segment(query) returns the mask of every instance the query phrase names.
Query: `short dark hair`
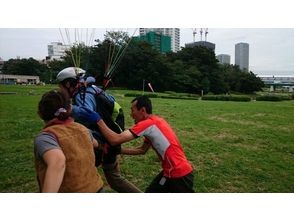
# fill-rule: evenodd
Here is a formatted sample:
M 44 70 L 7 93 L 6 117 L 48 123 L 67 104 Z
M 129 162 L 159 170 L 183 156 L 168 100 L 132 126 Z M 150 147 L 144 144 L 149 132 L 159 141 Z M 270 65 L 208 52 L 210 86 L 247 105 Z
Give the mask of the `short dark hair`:
M 136 101 L 137 101 L 136 106 L 139 111 L 142 107 L 145 107 L 146 111 L 148 114 L 152 114 L 152 105 L 151 101 L 147 96 L 143 95 L 141 96 L 139 96 L 134 99 L 133 99 L 131 103 L 135 102 Z
M 39 103 L 38 108 L 38 112 L 40 116 L 44 121 L 48 121 L 54 119 L 52 118 L 57 118 L 60 120 L 65 120 L 70 116 L 70 112 L 68 112 L 70 108 L 70 99 L 66 94 L 61 92 L 62 91 L 51 90 L 51 91 L 44 93 Z M 59 109 L 64 109 L 67 111 L 65 112 L 61 111 L 57 114 L 55 113 L 57 113 Z

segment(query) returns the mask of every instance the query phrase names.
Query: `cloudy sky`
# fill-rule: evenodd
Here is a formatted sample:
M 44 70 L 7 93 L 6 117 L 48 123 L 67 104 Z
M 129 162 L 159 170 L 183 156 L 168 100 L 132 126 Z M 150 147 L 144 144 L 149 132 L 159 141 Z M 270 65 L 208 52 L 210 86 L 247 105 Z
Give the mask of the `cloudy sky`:
M 241 42 L 249 43 L 250 50 L 249 59 L 250 70 L 259 74 L 261 73 L 265 74 L 267 73 L 272 74 L 273 71 L 281 73 L 294 74 L 294 28 L 208 28 L 207 40 L 216 44 L 215 54 L 229 54 L 231 57 L 231 63 L 234 64 L 234 52 L 235 44 Z M 70 40 L 67 39 L 65 29 L 51 28 L 0 28 L 0 57 L 5 60 L 19 56 L 22 58 L 32 57 L 36 59 L 43 59 L 48 55 L 47 46 L 50 42 L 74 42 L 74 29 L 69 29 L 69 34 Z M 88 29 L 88 35 L 86 35 L 87 29 L 77 29 L 81 35 L 82 40 L 86 41 L 90 39 L 90 35 L 94 33 L 94 38 L 102 40 L 106 29 L 102 28 Z M 181 28 L 180 32 L 181 42 L 181 46 L 185 46 L 185 43 L 193 42 L 193 33 L 192 28 Z M 139 30 L 123 28 L 119 29 L 112 29 L 110 28 L 106 30 L 118 30 L 129 31 L 131 36 L 136 30 L 135 35 L 139 35 Z M 196 41 L 200 40 L 200 28 L 196 28 L 197 33 L 195 39 Z M 204 41 L 204 34 L 202 38 Z
M 94 38 L 102 40 L 106 29 L 110 30 L 114 27 L 119 27 L 123 30 L 129 30 L 132 36 L 134 27 L 181 27 L 181 46 L 185 46 L 185 43 L 193 42 L 193 33 L 192 28 L 197 28 L 196 41 L 200 39 L 199 28 L 208 28 L 208 41 L 216 44 L 215 54 L 230 54 L 232 65 L 235 61 L 234 52 L 235 44 L 241 42 L 249 43 L 249 69 L 257 74 L 277 73 L 294 75 L 294 28 L 291 1 L 282 0 L 276 1 L 263 1 L 249 0 L 245 2 L 240 0 L 224 0 L 220 1 L 210 0 L 194 3 L 187 0 L 181 0 L 181 4 L 166 4 L 165 1 L 150 0 L 143 6 L 136 4 L 131 0 L 117 1 L 119 0 L 104 1 L 94 4 L 89 0 L 78 1 L 72 0 L 70 5 L 67 1 L 52 0 L 45 7 L 36 0 L 19 1 L 16 8 L 16 0 L 12 0 L 1 3 L 0 24 L 0 57 L 5 60 L 18 57 L 24 58 L 31 57 L 42 60 L 48 54 L 47 45 L 51 42 L 58 41 L 63 42 L 60 31 L 67 27 L 72 29 L 80 27 L 96 27 Z M 72 43 L 75 34 L 70 33 Z

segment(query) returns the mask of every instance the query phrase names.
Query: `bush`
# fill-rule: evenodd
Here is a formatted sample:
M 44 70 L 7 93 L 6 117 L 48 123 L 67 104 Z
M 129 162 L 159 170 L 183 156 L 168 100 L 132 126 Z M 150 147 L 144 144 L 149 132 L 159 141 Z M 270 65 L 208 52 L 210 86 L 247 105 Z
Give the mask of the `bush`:
M 236 101 L 247 102 L 251 101 L 251 98 L 248 96 L 239 96 L 223 95 L 206 95 L 201 98 L 203 100 L 223 101 Z
M 256 97 L 256 101 L 277 101 L 292 100 L 294 95 L 293 93 L 292 96 L 288 95 L 268 95 L 258 96 Z
M 282 98 L 281 96 L 282 100 L 292 100 L 292 96 L 282 96 Z
M 181 96 L 160 96 L 160 98 L 167 99 L 176 99 L 191 100 L 197 100 L 200 98 L 196 96 L 195 97 L 191 97 L 185 96 L 187 97 Z
M 142 93 L 127 93 L 123 95 L 126 97 L 137 97 L 142 95 Z M 143 94 L 146 96 L 150 98 L 158 98 L 158 95 L 154 93 L 146 93 L 148 94 Z
M 176 92 L 172 91 L 164 91 L 164 93 L 169 94 L 176 95 Z
M 145 95 L 150 98 L 155 98 L 172 99 L 176 99 L 193 100 L 198 100 L 200 96 L 192 94 L 188 94 L 188 93 L 184 95 L 185 94 L 178 94 L 174 93 L 173 95 L 161 95 L 154 93 L 146 93 L 143 95 Z M 142 95 L 142 93 L 127 93 L 123 95 L 126 97 L 137 97 Z
M 266 95 L 262 96 L 258 96 L 256 97 L 256 101 L 280 101 L 284 100 L 282 96 L 272 95 Z

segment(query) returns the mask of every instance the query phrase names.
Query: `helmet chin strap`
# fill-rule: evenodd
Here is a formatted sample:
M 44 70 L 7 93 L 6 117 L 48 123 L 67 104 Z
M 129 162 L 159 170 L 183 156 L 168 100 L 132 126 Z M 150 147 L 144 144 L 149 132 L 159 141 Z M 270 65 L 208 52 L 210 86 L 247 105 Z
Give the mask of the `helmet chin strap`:
M 64 87 L 66 90 L 70 98 L 71 97 L 72 98 L 73 97 L 73 93 L 71 91 L 71 87 L 70 82 L 67 82 L 64 86 Z

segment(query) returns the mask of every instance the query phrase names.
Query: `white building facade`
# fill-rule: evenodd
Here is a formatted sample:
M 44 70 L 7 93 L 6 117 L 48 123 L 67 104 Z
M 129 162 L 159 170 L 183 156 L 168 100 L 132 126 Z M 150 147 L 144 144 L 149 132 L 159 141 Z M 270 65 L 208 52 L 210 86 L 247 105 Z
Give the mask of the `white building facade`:
M 57 42 L 51 42 L 48 46 L 48 56 L 49 56 L 51 60 L 56 59 L 56 60 L 60 60 L 61 58 L 62 57 L 66 55 L 66 52 L 65 52 L 69 47 L 66 45 L 61 44 L 63 43 Z
M 239 43 L 235 45 L 235 65 L 238 65 L 241 70 L 244 70 L 249 71 L 249 44 L 247 43 Z
M 140 35 L 144 35 L 149 32 L 153 32 L 168 36 L 172 37 L 171 38 L 171 50 L 174 52 L 176 52 L 180 50 L 180 29 L 178 28 L 140 28 L 139 31 Z
M 218 56 L 217 54 L 217 58 L 219 62 L 219 63 L 224 64 L 230 64 L 230 55 L 226 54 L 219 54 Z

